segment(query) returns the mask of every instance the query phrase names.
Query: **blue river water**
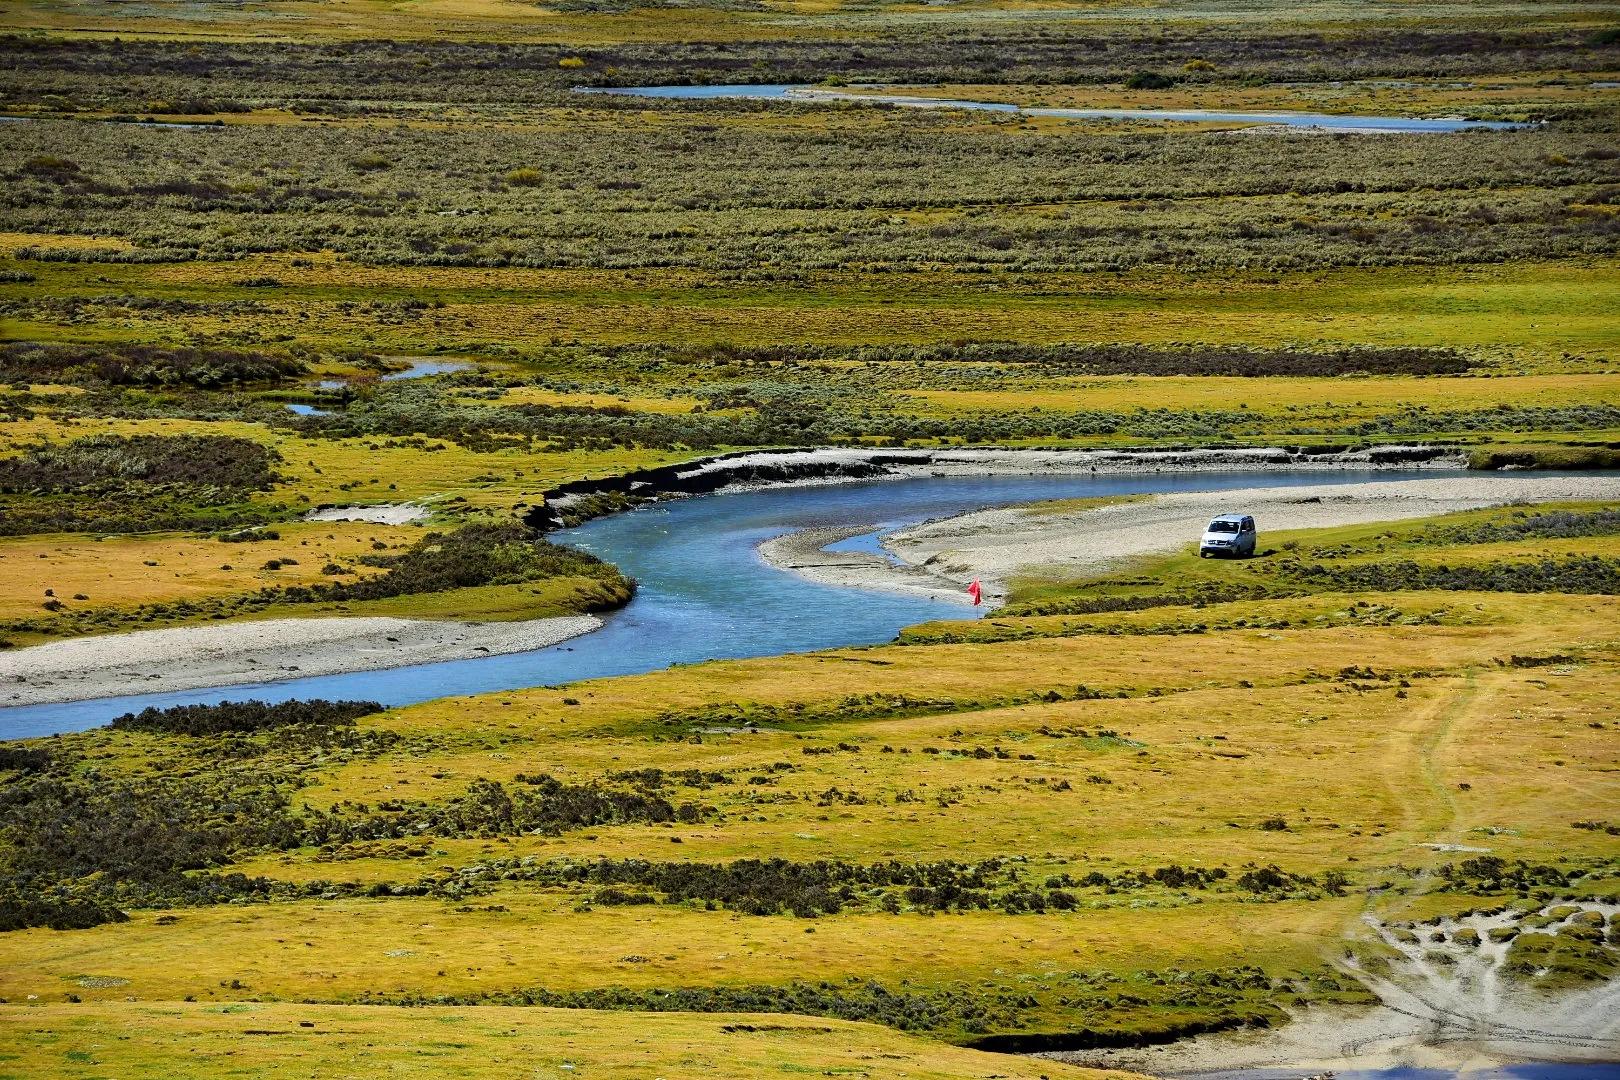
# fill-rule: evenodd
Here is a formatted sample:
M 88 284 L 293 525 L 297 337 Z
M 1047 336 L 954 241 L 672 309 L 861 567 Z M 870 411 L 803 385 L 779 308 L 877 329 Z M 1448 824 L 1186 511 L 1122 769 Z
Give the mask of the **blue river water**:
M 1525 127 L 1520 123 L 1449 118 L 1423 118 L 1274 111 L 1253 112 L 1188 109 L 1034 107 L 1007 103 L 866 92 L 856 94 L 805 84 L 738 84 L 697 86 L 579 87 L 579 92 L 620 94 L 652 98 L 716 99 L 737 98 L 809 101 L 838 100 L 921 108 L 963 108 L 1072 119 L 1109 119 L 1273 125 L 1312 130 L 1372 133 L 1439 133 L 1478 129 L 1495 130 Z
M 412 358 L 409 368 L 385 373 L 380 376 L 382 382 L 391 382 L 414 379 L 464 370 L 472 366 L 469 361 L 446 360 L 438 360 L 427 358 Z M 340 390 L 350 385 L 349 380 L 342 378 L 319 379 L 315 384 L 318 389 L 327 390 Z M 313 413 L 300 412 L 300 415 L 310 415 Z M 298 411 L 294 406 L 289 405 L 288 408 Z
M 643 672 L 715 658 L 742 658 L 889 641 L 904 626 L 929 620 L 975 618 L 976 609 L 901 595 L 816 583 L 766 565 L 755 551 L 761 541 L 798 528 L 822 525 L 884 524 L 888 528 L 974 509 L 1054 498 L 1436 477 L 1444 471 L 1245 471 L 929 477 L 733 492 L 651 505 L 553 534 L 556 541 L 583 548 L 619 566 L 639 583 L 635 599 L 592 634 L 536 651 L 258 684 L 0 709 L 0 738 L 20 738 L 96 727 L 125 712 L 146 707 L 254 698 L 271 701 L 314 697 L 376 700 L 392 707 L 434 699 Z M 872 549 L 869 536 L 857 542 Z
M 381 376 L 382 381 L 401 381 L 439 374 L 449 373 L 466 369 L 472 366 L 470 362 L 450 360 L 436 360 L 424 358 L 414 358 L 409 367 L 404 370 L 386 373 Z
M 270 701 L 309 697 L 374 699 L 395 706 L 446 696 L 498 691 L 640 672 L 715 658 L 738 658 L 884 642 L 906 625 L 933 619 L 972 619 L 979 611 L 905 596 L 815 583 L 765 565 L 755 551 L 761 540 L 810 526 L 870 525 L 875 528 L 834 546 L 875 552 L 877 534 L 906 524 L 979 508 L 1049 499 L 1179 491 L 1410 480 L 1456 475 L 1444 470 L 1267 471 L 913 478 L 724 493 L 654 505 L 597 520 L 553 536 L 616 563 L 640 582 L 636 598 L 599 631 L 550 648 L 503 656 L 182 693 L 141 695 L 77 703 L 0 710 L 0 739 L 87 729 L 144 706 L 256 698 Z M 1463 1072 L 1414 1068 L 1337 1070 L 1339 1080 L 1620 1080 L 1620 1064 L 1529 1064 Z M 1301 1070 L 1261 1069 L 1205 1074 L 1197 1080 L 1299 1080 Z

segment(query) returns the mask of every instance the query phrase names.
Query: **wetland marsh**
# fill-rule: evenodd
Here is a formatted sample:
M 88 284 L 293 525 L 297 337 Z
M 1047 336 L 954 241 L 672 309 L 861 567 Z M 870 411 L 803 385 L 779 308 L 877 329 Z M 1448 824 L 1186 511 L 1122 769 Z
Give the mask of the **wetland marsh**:
M 789 0 L 199 4 L 0 0 L 0 674 L 0 706 L 0 772 L 0 1076 L 736 1077 L 810 1072 L 935 1080 L 1199 1074 L 1582 1077 L 1613 1072 L 1620 949 L 1620 645 L 1620 123 L 1620 21 L 1601 3 L 922 4 Z M 1260 557 L 1200 561 L 1191 544 L 1213 510 L 1255 513 Z M 57 686 L 39 656 L 74 655 L 93 677 Z M 1016 453 L 1043 472 L 993 475 L 962 465 Z M 989 610 L 954 602 L 982 578 Z

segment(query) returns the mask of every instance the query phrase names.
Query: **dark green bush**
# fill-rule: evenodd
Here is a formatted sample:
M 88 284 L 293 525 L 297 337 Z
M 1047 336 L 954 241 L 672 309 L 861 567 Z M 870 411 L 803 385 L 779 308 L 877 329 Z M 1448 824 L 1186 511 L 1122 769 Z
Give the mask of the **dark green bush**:
M 0 770 L 10 770 L 20 772 L 38 772 L 49 768 L 53 759 L 49 751 L 43 748 L 15 746 L 0 744 Z
M 313 699 L 287 701 L 271 704 L 255 700 L 199 705 L 181 705 L 161 709 L 150 707 L 138 713 L 124 714 L 112 720 L 111 727 L 118 729 L 202 736 L 230 733 L 248 733 L 294 725 L 352 726 L 357 718 L 382 711 L 384 707 L 375 701 L 334 701 Z
M 1606 595 L 1620 595 L 1620 561 L 1594 556 L 1568 556 L 1520 562 L 1497 561 L 1475 565 L 1426 565 L 1404 560 L 1395 560 L 1345 566 L 1287 561 L 1263 568 L 1267 572 L 1317 591 L 1383 591 L 1430 590 L 1535 593 L 1551 592 Z
M 1423 530 L 1416 539 L 1423 543 L 1442 544 L 1480 544 L 1612 535 L 1620 533 L 1620 509 L 1601 509 L 1592 511 L 1575 511 L 1557 510 L 1532 513 L 1520 511 L 1507 521 L 1492 521 L 1456 526 L 1436 526 Z
M 1129 89 L 1144 89 L 1155 90 L 1168 89 L 1174 86 L 1178 80 L 1174 77 L 1157 72 L 1146 70 L 1137 70 L 1127 77 L 1124 84 Z
M 533 833 L 554 834 L 573 829 L 609 824 L 670 822 L 676 818 L 676 807 L 658 795 L 618 790 L 593 783 L 567 785 L 547 775 L 517 777 L 520 786 L 510 790 L 498 782 L 481 779 L 473 782 L 465 794 L 440 805 L 396 801 L 379 805 L 374 812 L 311 814 L 307 828 L 311 842 L 332 843 L 426 835 L 485 838 Z
M 127 915 L 113 906 L 89 898 L 63 894 L 60 890 L 36 893 L 26 889 L 0 882 L 0 933 L 34 927 L 48 927 L 55 930 L 84 929 L 103 924 L 129 921 Z
M 551 544 L 520 523 L 472 524 L 447 533 L 430 533 L 403 554 L 361 556 L 360 563 L 387 568 L 384 574 L 351 581 L 285 589 L 283 595 L 288 600 L 359 601 L 480 586 L 510 584 L 567 576 L 596 577 L 611 585 L 623 582 L 616 569 L 587 553 Z
M 0 381 L 55 382 L 125 386 L 178 386 L 208 389 L 256 383 L 272 383 L 304 375 L 308 369 L 306 363 L 289 355 L 226 348 L 162 347 L 136 343 L 55 345 L 27 343 L 0 343 Z
M 1227 345 L 1165 347 L 1138 344 L 1066 342 L 1044 344 L 992 341 L 952 343 L 841 345 L 788 344 L 744 346 L 725 344 L 681 346 L 624 345 L 594 347 L 592 353 L 613 360 L 642 364 L 658 362 L 697 366 L 798 364 L 828 362 L 888 365 L 926 365 L 946 371 L 947 384 L 972 375 L 956 365 L 1002 365 L 1017 375 L 1134 375 L 1331 376 L 1354 374 L 1457 374 L 1472 367 L 1469 358 L 1453 349 L 1406 347 L 1357 347 L 1320 350 L 1250 348 Z M 924 373 L 906 370 L 902 373 L 908 384 Z M 855 372 L 855 379 L 870 380 L 873 371 Z
M 254 492 L 268 490 L 280 479 L 271 469 L 279 459 L 275 451 L 247 439 L 224 436 L 92 436 L 65 443 L 44 443 L 26 447 L 20 456 L 0 459 L 0 536 L 52 531 L 132 532 L 165 529 L 211 530 L 271 520 L 280 513 L 276 507 L 248 504 L 245 500 Z
M 279 459 L 275 451 L 250 440 L 232 436 L 160 435 L 112 436 L 89 436 L 63 444 L 41 443 L 26 448 L 20 456 L 0 459 L 0 494 L 26 493 L 127 495 L 178 490 L 196 498 L 219 492 L 239 495 L 268 489 L 278 480 L 271 467 Z

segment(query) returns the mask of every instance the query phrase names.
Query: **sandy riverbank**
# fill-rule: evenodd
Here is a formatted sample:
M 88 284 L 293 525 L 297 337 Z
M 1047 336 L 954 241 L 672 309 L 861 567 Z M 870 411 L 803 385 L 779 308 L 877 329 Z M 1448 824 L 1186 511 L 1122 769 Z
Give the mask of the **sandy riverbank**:
M 822 546 L 876 527 L 805 531 L 767 542 L 760 554 L 773 564 L 823 582 L 898 591 L 935 590 L 944 598 L 959 599 L 968 580 L 980 579 L 992 604 L 1004 594 L 1006 582 L 1023 573 L 1091 574 L 1138 556 L 1169 553 L 1195 542 L 1210 518 L 1225 511 L 1254 514 L 1264 539 L 1268 532 L 1416 518 L 1515 502 L 1534 503 L 1574 500 L 1620 499 L 1620 477 L 1485 474 L 1465 477 L 1409 478 L 1354 484 L 1169 493 L 1110 505 L 1066 511 L 1040 507 L 984 510 L 908 527 L 883 538 L 883 547 L 899 560 L 898 564 L 873 553 L 824 553 Z
M 818 527 L 801 530 L 768 540 L 759 547 L 760 556 L 769 564 L 824 583 L 860 587 L 878 587 L 886 591 L 925 596 L 929 599 L 952 603 L 971 604 L 960 583 L 919 566 L 895 562 L 879 554 L 857 551 L 827 551 L 826 546 L 872 531 L 872 526 L 861 525 L 850 527 Z
M 142 693 L 161 693 L 370 670 L 534 650 L 598 629 L 602 621 L 589 615 L 514 622 L 469 623 L 413 620 L 384 617 L 287 618 L 191 627 L 180 627 L 74 639 L 0 653 L 0 707 L 46 704 Z

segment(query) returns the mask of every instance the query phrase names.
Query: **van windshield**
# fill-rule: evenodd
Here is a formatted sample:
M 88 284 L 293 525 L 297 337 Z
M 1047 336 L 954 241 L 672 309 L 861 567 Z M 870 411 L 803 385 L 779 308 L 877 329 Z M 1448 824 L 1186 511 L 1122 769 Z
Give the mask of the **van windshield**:
M 1234 521 L 1220 520 L 1216 520 L 1211 522 L 1207 531 L 1214 533 L 1235 533 L 1239 532 L 1239 523 Z

